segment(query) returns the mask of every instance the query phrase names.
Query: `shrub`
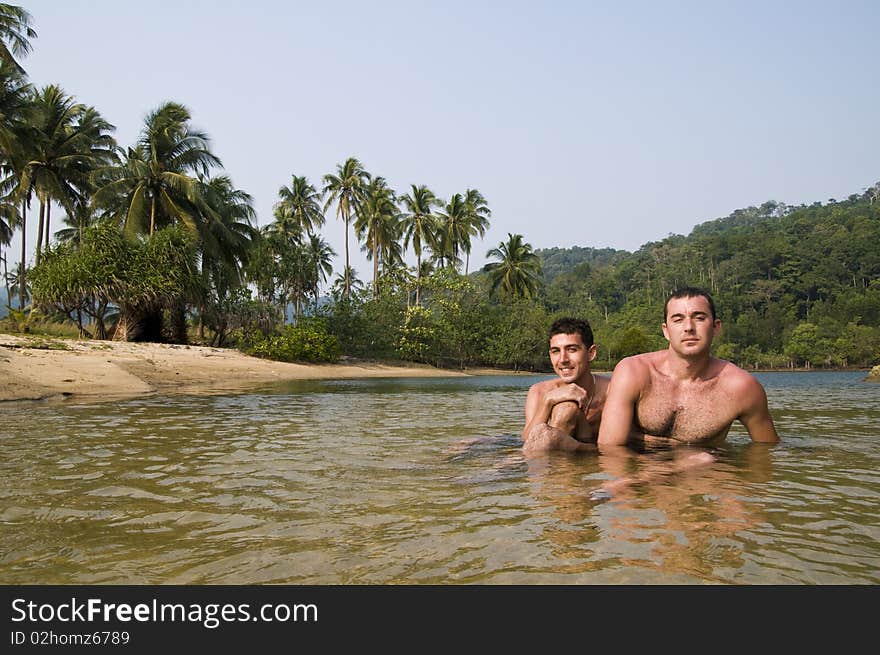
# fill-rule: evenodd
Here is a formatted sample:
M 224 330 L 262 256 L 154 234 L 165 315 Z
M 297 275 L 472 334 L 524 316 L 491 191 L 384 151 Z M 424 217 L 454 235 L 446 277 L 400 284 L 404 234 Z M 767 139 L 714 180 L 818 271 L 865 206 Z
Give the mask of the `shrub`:
M 326 322 L 320 318 L 304 318 L 297 326 L 285 325 L 279 333 L 272 334 L 267 337 L 257 336 L 246 351 L 250 355 L 278 361 L 293 362 L 303 361 L 314 362 L 333 362 L 339 359 L 341 353 L 338 338 L 328 333 Z

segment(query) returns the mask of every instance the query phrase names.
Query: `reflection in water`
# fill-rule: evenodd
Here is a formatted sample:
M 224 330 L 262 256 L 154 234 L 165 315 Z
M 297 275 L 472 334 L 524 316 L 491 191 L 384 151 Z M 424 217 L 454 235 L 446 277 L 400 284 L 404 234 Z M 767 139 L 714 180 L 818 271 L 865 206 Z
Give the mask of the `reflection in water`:
M 1 406 L 4 453 L 0 468 L 0 583 L 307 583 L 311 584 L 420 583 L 782 583 L 876 584 L 880 579 L 880 476 L 875 442 L 880 424 L 880 386 L 861 383 L 857 374 L 762 375 L 784 444 L 774 449 L 750 444 L 744 431 L 732 430 L 728 445 L 712 450 L 717 462 L 683 473 L 671 473 L 678 452 L 656 449 L 622 464 L 591 454 L 522 458 L 518 436 L 529 377 L 299 383 L 254 394 L 157 398 L 93 405 L 65 403 L 17 403 Z M 617 488 L 607 500 L 590 492 L 627 477 L 647 481 Z

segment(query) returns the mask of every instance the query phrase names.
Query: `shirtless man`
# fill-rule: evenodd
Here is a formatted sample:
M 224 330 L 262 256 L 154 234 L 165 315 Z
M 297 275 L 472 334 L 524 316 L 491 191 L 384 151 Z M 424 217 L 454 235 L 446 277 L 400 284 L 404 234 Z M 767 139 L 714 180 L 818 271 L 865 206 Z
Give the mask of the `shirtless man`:
M 598 438 L 599 448 L 604 452 L 629 442 L 658 440 L 673 443 L 712 445 L 724 440 L 734 420 L 740 420 L 753 442 L 774 443 L 779 441 L 768 407 L 766 394 L 761 384 L 750 374 L 731 363 L 710 356 L 712 339 L 720 333 L 722 323 L 717 319 L 712 299 L 704 290 L 688 287 L 672 293 L 666 302 L 663 334 L 669 342 L 668 349 L 625 358 L 615 367 L 605 403 L 604 416 Z
M 554 370 L 559 377 L 533 384 L 528 391 L 525 409 L 525 426 L 522 433 L 524 453 L 530 453 L 551 450 L 575 451 L 594 450 L 609 381 L 607 377 L 594 375 L 589 368 L 597 353 L 590 325 L 587 321 L 571 318 L 562 318 L 553 323 L 549 331 L 549 354 Z

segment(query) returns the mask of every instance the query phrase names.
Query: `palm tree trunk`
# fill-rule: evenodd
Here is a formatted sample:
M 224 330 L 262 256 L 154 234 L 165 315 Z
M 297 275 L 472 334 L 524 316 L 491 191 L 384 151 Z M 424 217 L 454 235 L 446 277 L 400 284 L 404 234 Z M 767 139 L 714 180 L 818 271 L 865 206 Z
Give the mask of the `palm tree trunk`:
M 415 303 L 416 307 L 420 305 L 420 284 L 421 262 L 420 253 L 417 253 L 417 273 L 416 282 Z
M 346 260 L 344 280 L 345 299 L 349 299 L 350 295 L 350 275 L 349 252 L 349 237 L 348 233 L 349 223 L 349 218 L 344 212 L 345 236 L 345 242 Z
M 21 265 L 19 284 L 19 309 L 24 310 L 24 301 L 26 286 L 25 261 L 26 263 L 26 199 L 22 198 L 22 218 L 21 222 L 22 230 Z
M 51 200 L 47 199 L 45 213 L 45 233 L 44 248 L 48 249 L 50 242 L 50 222 Z
M 156 203 L 156 199 L 154 196 L 151 200 L 151 207 L 150 226 L 150 230 L 149 234 L 152 235 L 155 230 L 155 225 Z
M 4 278 L 6 294 L 6 303 L 7 309 L 11 309 L 11 300 L 9 282 L 8 270 L 7 255 L 2 256 L 4 272 Z
M 378 250 L 377 246 L 375 242 L 376 240 L 374 235 L 373 256 L 373 264 L 374 268 L 373 273 L 373 294 L 375 298 L 378 294 L 378 271 L 379 265 L 378 254 Z
M 35 265 L 39 265 L 40 262 L 41 248 L 44 226 L 44 217 L 45 203 L 41 198 L 40 203 L 38 227 L 36 248 Z

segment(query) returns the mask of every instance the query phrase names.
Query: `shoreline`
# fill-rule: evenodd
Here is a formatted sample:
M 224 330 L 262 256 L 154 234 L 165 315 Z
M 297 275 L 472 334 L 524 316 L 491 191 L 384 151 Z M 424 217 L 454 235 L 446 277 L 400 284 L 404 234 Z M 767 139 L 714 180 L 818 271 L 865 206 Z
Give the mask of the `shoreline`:
M 493 369 L 446 370 L 420 364 L 388 364 L 362 361 L 330 364 L 287 363 L 253 357 L 233 349 L 171 344 L 119 342 L 0 334 L 0 401 L 38 401 L 74 398 L 81 401 L 93 402 L 157 394 L 210 394 L 250 390 L 280 382 L 300 380 L 423 377 L 445 378 L 484 375 L 517 375 L 522 373 Z

